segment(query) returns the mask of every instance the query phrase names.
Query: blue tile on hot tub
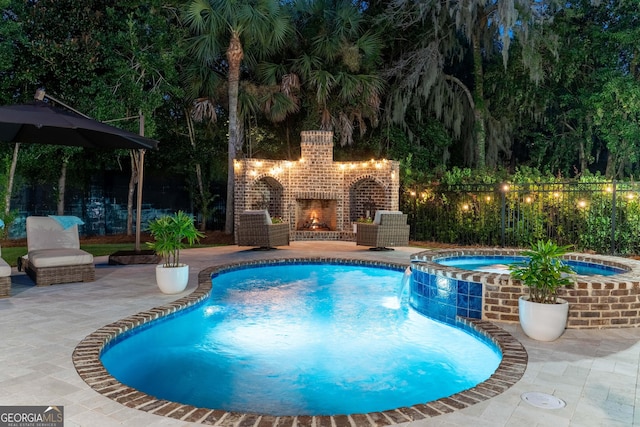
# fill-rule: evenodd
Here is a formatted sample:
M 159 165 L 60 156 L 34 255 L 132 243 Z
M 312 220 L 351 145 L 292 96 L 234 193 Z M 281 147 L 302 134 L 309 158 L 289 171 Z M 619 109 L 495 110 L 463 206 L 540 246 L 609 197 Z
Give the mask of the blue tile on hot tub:
M 482 298 L 480 297 L 471 296 L 469 299 L 469 309 L 472 310 L 482 311 Z
M 469 295 L 474 296 L 482 296 L 482 284 L 480 283 L 474 282 L 470 282 L 469 285 Z
M 457 296 L 457 306 L 460 307 L 469 309 L 469 296 L 465 294 L 458 293 Z
M 469 310 L 469 314 L 468 317 L 475 319 L 481 319 L 481 311 L 471 310 Z
M 459 280 L 458 283 L 458 293 L 468 295 L 469 293 L 469 282 L 463 280 Z
M 458 308 L 457 306 L 457 315 L 460 316 L 465 317 L 469 317 L 469 311 L 467 308 L 463 308 L 459 306 Z

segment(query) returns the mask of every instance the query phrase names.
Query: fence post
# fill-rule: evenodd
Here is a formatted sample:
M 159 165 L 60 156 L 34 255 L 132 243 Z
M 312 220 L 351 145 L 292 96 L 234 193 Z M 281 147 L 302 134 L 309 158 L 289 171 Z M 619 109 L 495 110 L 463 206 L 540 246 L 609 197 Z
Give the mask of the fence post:
M 505 247 L 505 233 L 506 211 L 506 196 L 507 184 L 503 183 L 500 187 L 499 191 L 501 194 L 501 247 Z
M 616 217 L 616 181 L 615 178 L 612 182 L 612 202 L 611 225 L 611 246 L 610 251 L 611 255 L 615 255 L 615 239 Z

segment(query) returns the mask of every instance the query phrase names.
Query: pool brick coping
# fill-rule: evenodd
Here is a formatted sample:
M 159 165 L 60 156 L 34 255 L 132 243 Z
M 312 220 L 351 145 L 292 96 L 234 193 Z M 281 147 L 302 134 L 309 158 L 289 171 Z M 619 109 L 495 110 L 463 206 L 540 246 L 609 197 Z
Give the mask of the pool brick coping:
M 569 289 L 560 289 L 559 296 L 569 302 L 569 314 L 567 328 L 576 329 L 640 327 L 640 261 L 616 256 L 572 252 L 563 257 L 568 260 L 598 264 L 621 269 L 626 271 L 612 276 L 578 276 L 575 285 Z M 491 273 L 465 270 L 450 266 L 438 264 L 437 259 L 465 256 L 522 256 L 522 250 L 497 248 L 466 248 L 456 249 L 429 250 L 411 255 L 413 268 L 426 273 L 462 281 L 481 283 L 483 287 L 483 299 L 482 320 L 513 323 L 518 323 L 518 297 L 528 294 L 528 290 L 518 281 L 511 278 L 509 274 Z
M 184 421 L 223 427 L 334 427 L 375 427 L 402 423 L 434 417 L 468 407 L 496 396 L 504 392 L 520 380 L 526 369 L 528 356 L 522 344 L 510 334 L 492 323 L 483 320 L 458 318 L 463 327 L 472 329 L 497 345 L 504 354 L 500 365 L 490 378 L 474 387 L 444 398 L 429 402 L 385 411 L 357 414 L 322 416 L 277 416 L 247 413 L 229 412 L 222 410 L 202 408 L 157 398 L 125 385 L 110 375 L 100 360 L 100 354 L 106 346 L 119 336 L 141 326 L 198 304 L 209 296 L 212 286 L 211 278 L 219 273 L 235 269 L 263 265 L 317 262 L 384 267 L 396 269 L 408 266 L 394 263 L 335 258 L 285 258 L 281 259 L 241 262 L 206 268 L 199 273 L 198 286 L 192 293 L 173 302 L 128 317 L 105 326 L 90 334 L 78 344 L 73 353 L 72 359 L 78 375 L 95 391 L 125 406 L 143 411 Z

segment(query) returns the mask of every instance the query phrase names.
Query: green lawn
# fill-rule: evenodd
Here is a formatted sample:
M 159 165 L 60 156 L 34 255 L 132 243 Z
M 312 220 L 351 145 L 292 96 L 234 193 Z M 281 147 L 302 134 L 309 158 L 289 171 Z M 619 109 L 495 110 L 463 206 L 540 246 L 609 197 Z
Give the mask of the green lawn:
M 119 243 L 117 244 L 97 244 L 81 245 L 81 249 L 82 249 L 90 253 L 95 257 L 109 255 L 118 251 L 135 250 L 135 243 Z M 17 266 L 17 259 L 27 253 L 27 246 L 23 247 L 3 247 L 1 250 L 3 259 L 13 267 Z M 219 245 L 195 245 L 192 247 L 204 247 L 217 246 Z M 141 245 L 141 249 L 145 250 L 147 249 L 147 245 Z

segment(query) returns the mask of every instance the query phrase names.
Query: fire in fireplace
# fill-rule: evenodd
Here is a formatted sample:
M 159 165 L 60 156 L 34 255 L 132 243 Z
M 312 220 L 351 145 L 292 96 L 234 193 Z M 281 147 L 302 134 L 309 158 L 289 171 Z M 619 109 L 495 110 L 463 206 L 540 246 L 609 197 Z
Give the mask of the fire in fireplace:
M 331 231 L 336 229 L 337 221 L 337 217 L 336 213 L 337 207 L 337 200 L 332 200 L 297 199 L 297 220 L 296 229 L 304 231 Z

